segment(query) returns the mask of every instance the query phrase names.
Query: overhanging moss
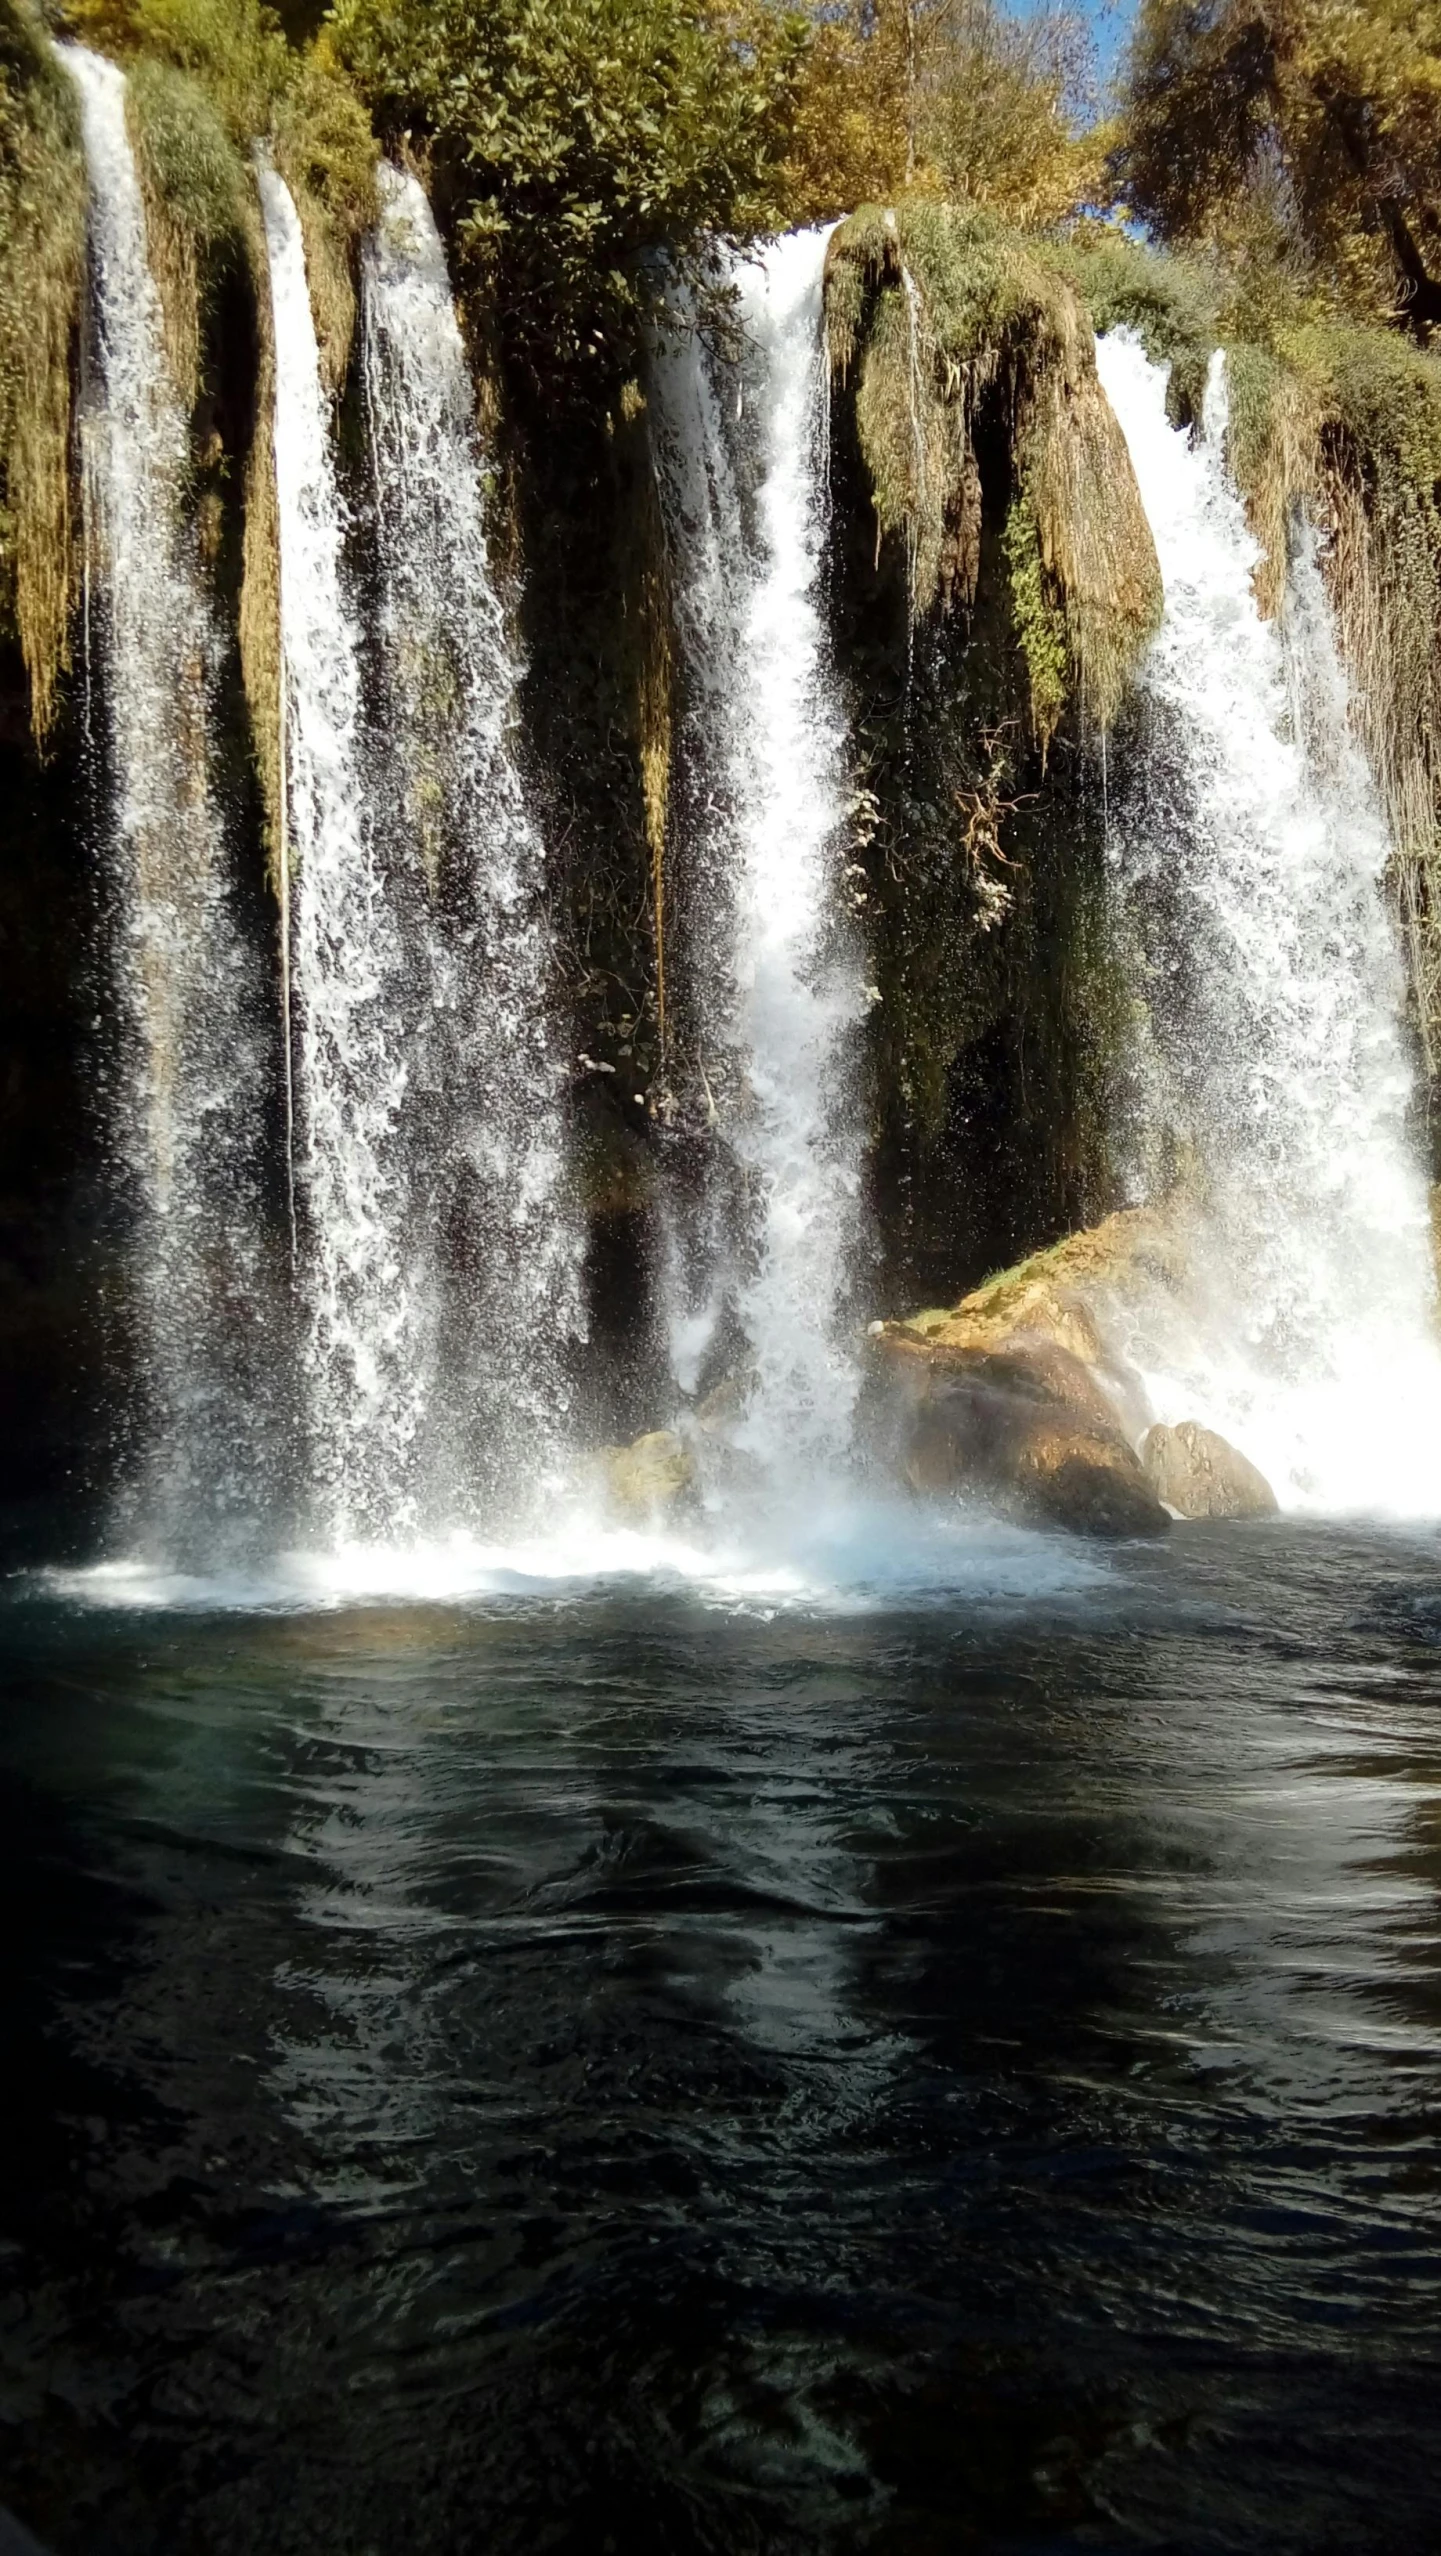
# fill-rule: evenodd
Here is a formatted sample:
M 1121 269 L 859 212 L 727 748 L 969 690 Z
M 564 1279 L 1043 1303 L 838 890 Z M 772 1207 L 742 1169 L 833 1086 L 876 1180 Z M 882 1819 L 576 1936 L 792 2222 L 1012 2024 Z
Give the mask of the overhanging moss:
M 1006 419 L 1019 511 L 1006 553 L 1033 683 L 1031 709 L 1037 737 L 1046 744 L 1068 699 L 1101 730 L 1114 718 L 1130 668 L 1157 624 L 1161 606 L 1160 571 L 1125 444 L 1096 377 L 1093 336 L 1069 281 L 1037 254 L 1033 241 L 975 209 L 912 202 L 890 211 L 868 207 L 837 230 L 827 262 L 827 322 L 832 373 L 843 382 L 855 371 L 857 423 L 880 535 L 906 541 L 913 619 L 975 596 L 980 510 L 975 438 L 981 402 L 999 400 Z
M 195 79 L 162 60 L 142 56 L 130 71 L 127 94 L 130 127 L 145 197 L 152 270 L 161 298 L 170 368 L 184 400 L 193 405 L 199 389 L 203 330 L 222 280 L 243 263 L 250 186 L 247 169 L 214 103 Z
M 355 261 L 359 238 L 378 216 L 375 174 L 379 151 L 367 116 L 347 78 L 318 50 L 304 61 L 277 106 L 273 135 L 274 163 L 293 194 L 303 234 L 307 274 L 324 369 L 333 388 L 340 388 L 348 369 L 356 319 Z
M 55 721 L 59 681 L 68 664 L 68 633 L 74 582 L 70 461 L 71 351 L 78 318 L 84 247 L 85 185 L 74 91 L 52 56 L 39 16 L 23 0 L 0 0 L 0 610 L 17 635 L 29 679 L 32 726 L 42 744 Z

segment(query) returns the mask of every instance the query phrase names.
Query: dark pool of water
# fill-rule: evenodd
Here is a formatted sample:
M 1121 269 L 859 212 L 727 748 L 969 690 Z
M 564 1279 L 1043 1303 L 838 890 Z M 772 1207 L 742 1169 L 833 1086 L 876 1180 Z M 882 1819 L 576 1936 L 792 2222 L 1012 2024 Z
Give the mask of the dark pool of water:
M 5 1906 L 0 2496 L 63 2556 L 739 2551 L 1424 2550 L 1441 2545 L 1441 1549 L 1427 1536 L 1279 1526 L 1191 1531 L 1065 1595 L 747 1610 L 664 1587 L 297 1615 L 99 1610 L 21 1577 L 4 1594 L 0 1841 Z

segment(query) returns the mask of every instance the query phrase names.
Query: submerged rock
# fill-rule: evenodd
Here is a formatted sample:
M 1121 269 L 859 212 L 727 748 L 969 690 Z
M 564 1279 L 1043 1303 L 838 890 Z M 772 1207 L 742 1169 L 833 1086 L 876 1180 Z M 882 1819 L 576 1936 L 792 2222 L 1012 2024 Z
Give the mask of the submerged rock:
M 880 1380 L 881 1410 L 878 1433 L 881 1451 L 913 1490 L 977 1496 L 1032 1522 L 1110 1537 L 1164 1535 L 1171 1525 L 1104 1391 L 1082 1361 L 1056 1344 L 1039 1340 L 994 1351 L 952 1345 L 927 1357 L 890 1361 Z
M 1255 1466 L 1222 1436 L 1189 1420 L 1176 1425 L 1156 1425 L 1148 1431 L 1141 1447 L 1141 1461 L 1148 1481 L 1168 1509 L 1185 1519 L 1261 1517 L 1279 1514 L 1279 1504 L 1268 1482 Z
M 613 1507 L 632 1517 L 654 1518 L 673 1509 L 694 1485 L 696 1468 L 690 1450 L 675 1432 L 661 1429 L 643 1434 L 628 1445 L 603 1449 L 602 1454 L 606 1485 Z

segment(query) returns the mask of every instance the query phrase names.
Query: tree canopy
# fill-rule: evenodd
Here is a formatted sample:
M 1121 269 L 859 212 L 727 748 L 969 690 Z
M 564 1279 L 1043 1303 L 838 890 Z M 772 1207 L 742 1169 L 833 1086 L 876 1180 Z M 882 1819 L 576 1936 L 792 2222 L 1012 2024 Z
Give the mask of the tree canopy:
M 1143 0 L 1128 67 L 1122 139 L 1115 163 L 1132 205 L 1170 241 L 1230 243 L 1265 230 L 1280 250 L 1303 258 L 1338 302 L 1364 316 L 1396 317 L 1422 336 L 1441 323 L 1441 7 L 1436 0 Z
M 701 11 L 688 0 L 433 0 L 423 9 L 398 0 L 340 0 L 333 17 L 336 44 L 385 134 L 407 131 L 431 153 L 439 181 L 455 206 L 461 247 L 503 280 L 505 306 L 523 334 L 561 364 L 622 349 L 643 304 L 646 254 L 663 250 L 682 263 L 702 238 L 755 235 L 784 219 L 780 164 L 808 36 L 804 18 L 757 6 Z
M 1094 194 L 1102 179 L 1103 150 L 1077 110 L 1090 104 L 1090 51 L 1081 18 L 1061 5 L 1012 16 L 995 0 L 846 0 L 838 7 L 818 2 L 813 12 L 813 39 L 797 96 L 789 157 L 793 218 L 824 218 L 912 193 L 981 205 L 1007 219 L 1038 225 L 1061 219 Z

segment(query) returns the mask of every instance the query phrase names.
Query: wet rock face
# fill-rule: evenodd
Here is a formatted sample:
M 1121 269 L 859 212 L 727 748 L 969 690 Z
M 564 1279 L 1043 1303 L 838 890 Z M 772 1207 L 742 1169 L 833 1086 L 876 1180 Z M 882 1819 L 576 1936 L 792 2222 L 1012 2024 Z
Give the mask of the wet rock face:
M 1101 1387 L 1080 1360 L 1056 1344 L 1038 1341 L 996 1352 L 961 1347 L 893 1363 L 881 1384 L 880 1450 L 910 1487 L 922 1493 L 956 1493 L 981 1498 L 1025 1520 L 1105 1537 L 1154 1536 L 1167 1533 L 1170 1522 Z
M 1146 1479 L 1168 1509 L 1184 1519 L 1251 1518 L 1278 1514 L 1279 1504 L 1269 1484 L 1254 1465 L 1219 1434 L 1188 1420 L 1176 1425 L 1156 1425 L 1147 1432 L 1140 1451 Z

